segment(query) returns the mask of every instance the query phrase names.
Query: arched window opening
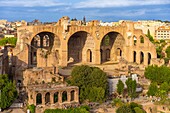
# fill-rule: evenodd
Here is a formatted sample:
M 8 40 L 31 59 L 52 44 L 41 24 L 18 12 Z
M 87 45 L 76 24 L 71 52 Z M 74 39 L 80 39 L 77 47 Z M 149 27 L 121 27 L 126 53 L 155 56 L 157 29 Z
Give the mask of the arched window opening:
M 144 53 L 142 52 L 140 52 L 140 64 L 144 63 Z
M 36 96 L 36 105 L 42 104 L 42 94 L 40 93 L 39 92 Z
M 51 103 L 50 102 L 50 93 L 49 92 L 45 94 L 45 104 Z
M 73 91 L 75 90 L 71 91 L 71 101 L 74 101 L 75 100 L 74 96 L 75 98 L 75 91 Z
M 58 92 L 54 93 L 54 103 L 57 103 L 58 101 Z
M 140 36 L 140 43 L 144 43 L 144 37 L 142 36 Z
M 136 51 L 134 51 L 133 54 L 133 62 L 136 62 Z
M 151 55 L 152 54 L 148 53 L 148 66 L 151 62 Z
M 68 101 L 67 100 L 67 92 L 65 90 L 62 94 L 62 102 Z
M 137 43 L 137 37 L 135 35 L 133 38 L 134 45 L 138 44 Z
M 49 47 L 49 36 L 47 35 L 46 34 L 43 38 L 43 47 Z
M 117 48 L 117 56 L 122 56 L 122 50 L 119 48 Z

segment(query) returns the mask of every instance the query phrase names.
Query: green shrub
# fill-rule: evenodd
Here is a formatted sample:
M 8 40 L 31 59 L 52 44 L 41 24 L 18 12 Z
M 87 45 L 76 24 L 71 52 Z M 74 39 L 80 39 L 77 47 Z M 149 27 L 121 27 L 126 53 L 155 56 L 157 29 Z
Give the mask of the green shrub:
M 153 82 L 158 82 L 156 83 L 160 84 L 164 82 L 170 83 L 170 75 L 169 77 L 170 73 L 170 68 L 165 66 L 161 66 L 159 67 L 155 65 L 153 66 L 154 65 L 150 66 L 149 65 L 146 69 L 145 67 L 145 73 L 144 74 L 147 79 L 149 79 Z
M 133 113 L 131 109 L 128 104 L 125 104 L 121 106 L 116 110 L 116 113 Z
M 145 111 L 144 111 L 140 108 L 139 107 L 135 107 L 134 109 L 135 113 L 145 113 Z
M 47 109 L 43 112 L 46 113 L 90 113 L 89 110 L 90 108 L 87 106 L 83 106 L 76 108 L 62 109 Z
M 35 106 L 36 105 L 32 104 L 27 107 L 30 111 L 31 113 L 35 113 Z
M 122 99 L 116 98 L 114 98 L 112 102 L 112 106 L 114 106 L 118 107 L 123 105 L 124 103 L 120 100 Z
M 12 82 L 8 77 L 8 75 L 4 74 L 5 75 L 0 75 L 0 91 L 1 89 L 0 96 L 0 108 L 3 109 L 4 109 L 10 106 L 17 97 L 18 94 L 16 88 L 15 83 Z

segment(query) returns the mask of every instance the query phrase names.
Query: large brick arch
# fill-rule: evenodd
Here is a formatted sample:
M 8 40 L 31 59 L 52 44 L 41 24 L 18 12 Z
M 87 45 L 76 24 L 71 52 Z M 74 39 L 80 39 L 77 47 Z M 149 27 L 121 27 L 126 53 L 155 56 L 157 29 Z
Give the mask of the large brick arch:
M 48 56 L 50 57 L 54 57 L 53 58 L 55 57 L 55 63 L 57 64 L 59 61 L 59 56 L 58 54 L 60 53 L 59 49 L 60 51 L 61 42 L 58 36 L 57 37 L 54 33 L 48 32 L 40 32 L 34 36 L 31 41 L 27 45 L 29 46 L 28 55 L 28 61 L 29 67 L 36 66 L 38 66 L 42 64 L 41 62 L 45 60 L 42 59 L 46 58 L 47 60 Z M 44 61 L 46 62 L 46 66 L 48 66 L 48 61 Z M 42 60 L 39 60 L 40 59 Z M 54 59 L 53 60 L 54 62 Z
M 111 31 L 109 32 L 108 32 L 99 40 L 100 48 L 100 54 L 101 64 L 102 62 L 111 61 L 116 61 L 121 57 L 123 57 L 122 52 L 124 55 L 125 39 L 122 34 L 118 33 L 120 32 Z M 109 45 L 105 45 L 104 43 L 105 39 L 108 35 L 109 37 Z M 119 50 L 119 54 L 118 52 Z
M 103 33 L 100 34 L 100 39 L 99 40 L 101 41 L 103 37 L 109 33 L 114 32 L 119 34 L 123 36 L 123 32 L 122 34 L 121 30 L 114 28 L 109 28 L 108 30 L 104 30 Z
M 84 32 L 88 34 L 93 37 L 94 41 L 95 39 L 92 35 L 88 30 L 75 30 L 75 31 L 68 34 L 66 39 L 66 43 L 68 43 L 69 39 L 75 34 L 80 32 Z
M 109 30 L 111 31 L 106 32 L 100 36 L 99 43 L 101 43 L 103 39 L 107 34 L 112 33 L 117 33 L 123 37 L 125 41 L 125 38 L 124 37 L 119 31 L 113 30 Z
M 69 36 L 66 41 L 67 41 L 66 45 L 67 47 L 67 57 L 68 63 L 82 62 L 94 62 L 93 57 L 94 57 L 93 55 L 95 47 L 95 40 L 94 38 L 89 32 L 85 31 L 81 30 L 83 31 L 78 31 L 73 33 L 70 35 Z M 88 60 L 87 61 L 87 57 L 90 57 L 88 58 L 92 60 Z M 87 51 L 91 50 L 90 51 L 90 52 Z

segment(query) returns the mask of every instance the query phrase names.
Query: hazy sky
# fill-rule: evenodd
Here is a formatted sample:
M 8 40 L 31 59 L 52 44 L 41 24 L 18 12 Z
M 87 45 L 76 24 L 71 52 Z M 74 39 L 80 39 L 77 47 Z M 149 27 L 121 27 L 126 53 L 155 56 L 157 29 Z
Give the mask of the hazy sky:
M 158 20 L 156 19 L 165 20 L 170 20 L 170 0 L 0 0 L 0 19 L 6 19 L 10 21 L 22 20 L 31 21 L 35 19 L 39 19 L 41 21 L 45 22 L 57 21 L 63 16 L 68 16 L 72 19 L 73 18 L 81 19 L 81 21 L 85 15 L 87 21 L 88 20 L 101 20 L 105 22 L 108 21 L 108 22 L 112 21 L 125 20 L 154 20 L 152 19 Z

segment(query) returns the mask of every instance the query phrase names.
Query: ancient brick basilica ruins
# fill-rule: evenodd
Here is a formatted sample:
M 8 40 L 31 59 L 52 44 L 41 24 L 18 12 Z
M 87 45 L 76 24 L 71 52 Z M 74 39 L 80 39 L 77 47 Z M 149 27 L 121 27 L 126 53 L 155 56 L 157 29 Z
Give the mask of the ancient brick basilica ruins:
M 28 104 L 43 105 L 50 103 L 52 106 L 56 103 L 61 105 L 65 103 L 78 103 L 78 87 L 74 86 L 67 86 L 64 81 L 64 77 L 58 74 L 58 67 L 64 67 L 69 65 L 73 65 L 78 63 L 92 65 L 97 65 L 107 63 L 107 62 L 120 64 L 118 62 L 122 59 L 130 63 L 135 63 L 140 64 L 146 66 L 150 64 L 155 64 L 157 56 L 155 47 L 149 40 L 142 31 L 134 28 L 134 23 L 129 21 L 123 22 L 117 26 L 101 26 L 97 20 L 90 21 L 89 23 L 84 23 L 81 21 L 70 21 L 69 17 L 62 17 L 57 23 L 56 25 L 41 25 L 20 27 L 17 31 L 18 37 L 17 45 L 13 52 L 14 52 L 14 64 L 12 68 L 16 81 L 20 81 L 25 88 L 28 93 Z M 67 95 L 65 99 L 63 95 Z M 53 83 L 50 86 L 49 83 Z

